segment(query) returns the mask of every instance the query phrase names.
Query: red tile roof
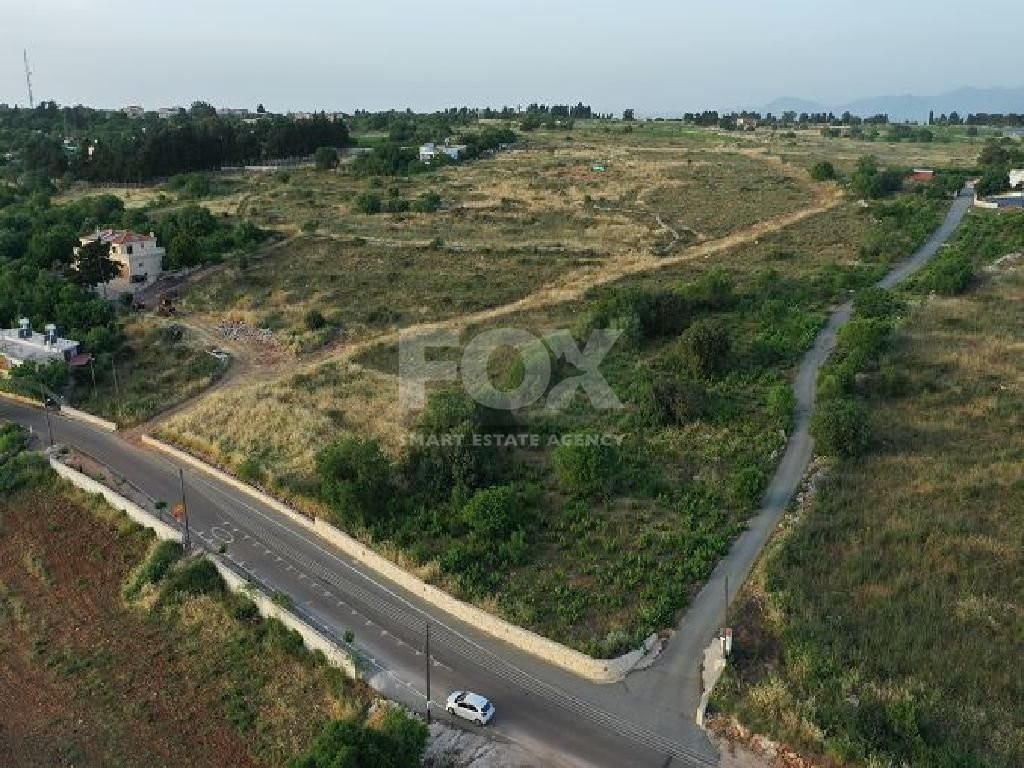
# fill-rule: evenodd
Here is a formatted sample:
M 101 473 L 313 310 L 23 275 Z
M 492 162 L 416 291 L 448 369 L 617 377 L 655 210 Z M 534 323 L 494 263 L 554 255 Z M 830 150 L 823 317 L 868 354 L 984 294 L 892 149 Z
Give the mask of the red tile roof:
M 118 245 L 123 245 L 138 242 L 143 242 L 155 240 L 153 236 L 134 232 L 129 230 L 114 230 L 109 229 L 98 232 L 99 237 L 103 242 Z

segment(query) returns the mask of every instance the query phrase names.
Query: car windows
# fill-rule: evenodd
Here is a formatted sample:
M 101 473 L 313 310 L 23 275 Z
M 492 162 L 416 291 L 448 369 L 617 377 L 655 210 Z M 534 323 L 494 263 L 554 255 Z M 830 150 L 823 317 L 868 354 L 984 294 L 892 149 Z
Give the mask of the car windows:
M 463 703 L 459 705 L 465 709 L 472 712 L 477 712 L 477 709 L 472 705 L 467 703 Z

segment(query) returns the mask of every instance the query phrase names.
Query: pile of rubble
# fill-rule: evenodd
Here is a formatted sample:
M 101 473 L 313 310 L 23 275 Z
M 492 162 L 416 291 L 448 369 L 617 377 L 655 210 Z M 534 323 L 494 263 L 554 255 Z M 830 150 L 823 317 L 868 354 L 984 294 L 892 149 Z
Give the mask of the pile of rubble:
M 244 322 L 232 321 L 223 321 L 216 326 L 217 333 L 226 339 L 243 342 L 277 346 L 279 342 L 274 336 L 273 331 L 269 328 L 258 328 Z

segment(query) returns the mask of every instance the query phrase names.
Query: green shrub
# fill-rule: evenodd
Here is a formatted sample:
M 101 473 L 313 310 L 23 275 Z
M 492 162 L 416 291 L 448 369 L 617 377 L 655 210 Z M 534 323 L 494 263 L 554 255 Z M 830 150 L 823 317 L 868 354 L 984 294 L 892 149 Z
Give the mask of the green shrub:
M 816 441 L 818 451 L 826 455 L 842 457 L 853 457 L 863 454 L 870 445 L 870 431 L 866 409 L 851 398 L 832 398 L 819 403 L 815 411 L 812 422 L 812 432 Z
M 356 211 L 369 215 L 380 213 L 383 207 L 383 203 L 380 195 L 372 192 L 364 192 L 355 196 L 353 200 L 353 206 Z
M 144 586 L 148 584 L 155 584 L 163 578 L 182 555 L 183 549 L 180 543 L 172 541 L 160 541 L 153 546 L 146 558 L 134 571 L 124 587 L 123 593 L 126 599 L 131 599 L 137 596 Z
M 814 164 L 809 171 L 811 178 L 815 181 L 822 182 L 836 179 L 837 174 L 834 165 L 828 161 L 821 161 Z
M 615 488 L 619 459 L 617 450 L 611 445 L 576 444 L 576 437 L 585 440 L 587 436 L 574 436 L 568 443 L 561 444 L 554 450 L 552 458 L 555 471 L 563 488 L 569 493 L 584 496 L 596 496 L 609 497 Z
M 333 721 L 327 724 L 312 746 L 305 754 L 291 759 L 287 764 L 288 768 L 403 768 L 420 768 L 428 736 L 426 725 L 396 707 L 390 707 L 371 725 L 362 724 L 355 718 Z
M 729 366 L 732 347 L 731 335 L 725 325 L 719 321 L 704 319 L 693 323 L 684 333 L 681 340 L 684 355 L 680 362 L 680 369 L 688 368 L 693 374 L 703 377 L 711 377 L 725 372 Z
M 320 147 L 316 149 L 314 156 L 315 167 L 319 170 L 331 170 L 337 168 L 339 164 L 339 156 L 337 150 L 332 147 Z
M 316 465 L 322 497 L 344 522 L 366 525 L 379 519 L 387 511 L 387 502 L 391 495 L 390 463 L 377 440 L 367 438 L 347 437 L 329 446 L 317 456 Z
M 323 314 L 318 309 L 311 309 L 305 314 L 304 323 L 307 329 L 311 331 L 319 330 L 323 328 L 327 325 L 327 321 Z
M 429 191 L 422 194 L 412 205 L 413 210 L 420 213 L 433 213 L 440 209 L 442 203 L 442 199 L 440 195 L 434 191 Z
M 260 461 L 256 456 L 250 455 L 245 458 L 238 466 L 236 472 L 239 478 L 243 481 L 249 483 L 259 483 L 263 481 L 265 477 L 265 473 Z
M 968 289 L 974 280 L 974 268 L 969 256 L 962 251 L 946 251 L 930 265 L 923 278 L 923 285 L 928 289 L 943 295 L 959 295 Z
M 200 557 L 189 561 L 181 566 L 170 571 L 164 578 L 161 593 L 161 601 L 169 601 L 181 596 L 208 595 L 221 595 L 225 590 L 225 585 L 212 561 L 204 557 Z
M 860 316 L 866 318 L 890 318 L 905 310 L 905 303 L 893 292 L 882 288 L 873 286 L 862 290 L 857 293 L 854 300 L 855 311 Z

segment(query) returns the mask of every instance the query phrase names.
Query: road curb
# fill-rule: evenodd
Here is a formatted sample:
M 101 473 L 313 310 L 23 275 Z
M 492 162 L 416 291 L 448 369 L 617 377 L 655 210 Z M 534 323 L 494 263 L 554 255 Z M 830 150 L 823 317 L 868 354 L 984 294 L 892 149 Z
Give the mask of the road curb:
M 616 659 L 599 660 L 499 618 L 479 608 L 456 598 L 417 577 L 325 521 L 303 515 L 269 495 L 212 466 L 188 453 L 147 435 L 141 435 L 142 444 L 161 452 L 179 462 L 208 475 L 260 501 L 357 561 L 373 573 L 418 596 L 436 608 L 499 640 L 503 641 L 528 654 L 594 683 L 612 683 L 623 679 L 649 649 L 648 644 Z

